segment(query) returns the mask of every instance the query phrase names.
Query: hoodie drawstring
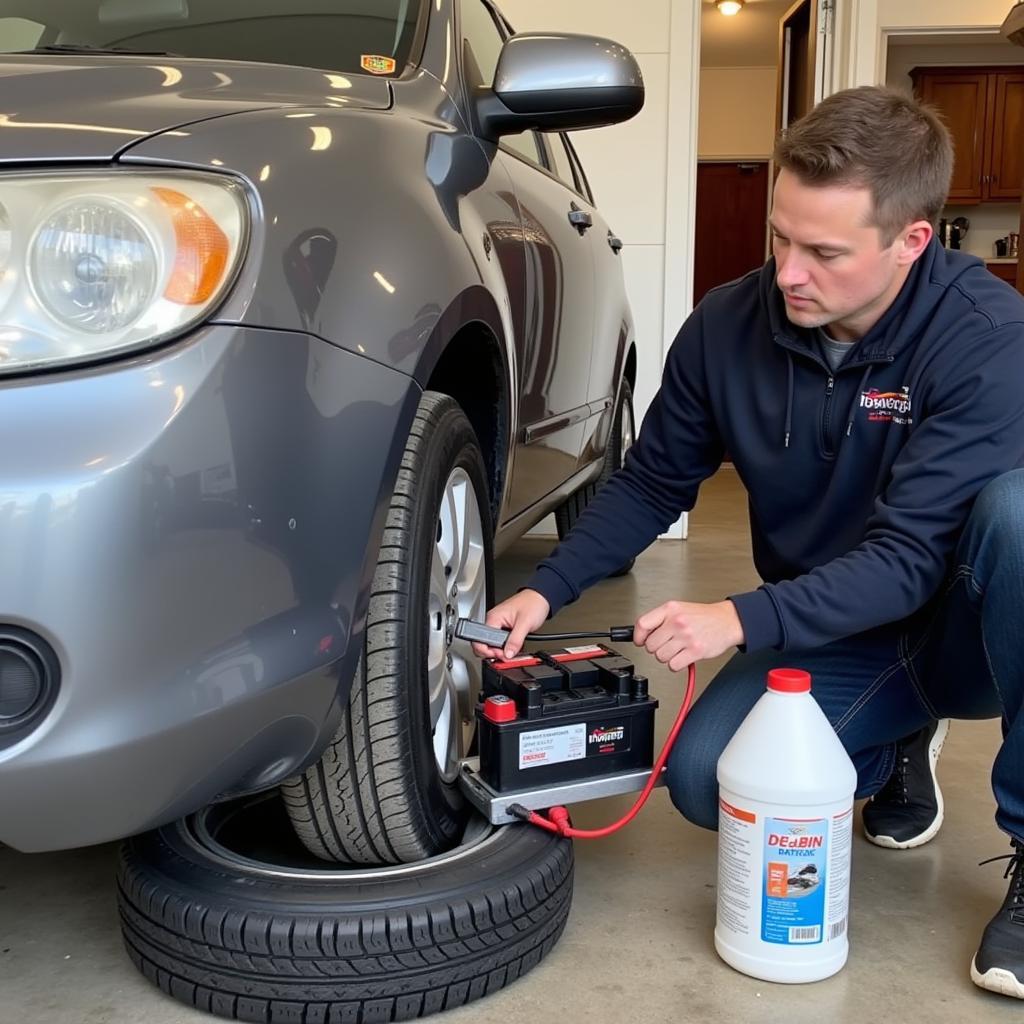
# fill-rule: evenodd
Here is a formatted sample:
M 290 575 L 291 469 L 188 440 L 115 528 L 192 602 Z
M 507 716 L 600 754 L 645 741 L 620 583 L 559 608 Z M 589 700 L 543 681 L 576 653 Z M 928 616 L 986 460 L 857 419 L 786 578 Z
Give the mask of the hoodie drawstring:
M 794 369 L 792 353 L 787 349 L 786 351 L 788 370 L 787 401 L 784 434 L 784 447 L 788 449 L 791 435 L 794 392 Z
M 872 364 L 868 364 L 865 369 L 858 387 L 854 392 L 848 415 L 848 420 L 844 436 L 849 437 L 852 432 L 856 412 L 861 394 L 865 391 L 872 369 Z

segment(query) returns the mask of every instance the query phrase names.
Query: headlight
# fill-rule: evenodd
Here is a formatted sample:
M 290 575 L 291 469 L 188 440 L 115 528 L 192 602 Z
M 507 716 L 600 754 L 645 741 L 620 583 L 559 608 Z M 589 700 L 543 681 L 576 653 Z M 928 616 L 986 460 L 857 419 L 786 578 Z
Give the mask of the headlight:
M 221 299 L 238 269 L 248 231 L 247 207 L 242 185 L 220 176 L 139 174 L 131 172 L 101 176 L 80 174 L 0 176 L 0 374 L 70 363 L 139 349 L 179 333 L 203 319 Z
M 94 199 L 71 201 L 52 213 L 43 224 L 30 251 L 30 273 L 44 308 L 60 323 L 95 334 L 109 334 L 130 326 L 155 299 L 159 261 L 157 251 L 138 219 L 112 203 Z

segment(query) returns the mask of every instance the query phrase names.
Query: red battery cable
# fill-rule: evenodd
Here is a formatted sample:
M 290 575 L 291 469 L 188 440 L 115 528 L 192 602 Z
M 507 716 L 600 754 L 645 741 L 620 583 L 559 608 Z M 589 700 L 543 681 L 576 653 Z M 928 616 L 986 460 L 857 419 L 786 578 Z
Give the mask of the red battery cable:
M 508 808 L 509 813 L 529 823 L 568 838 L 590 839 L 603 838 L 621 829 L 633 819 L 644 805 L 657 782 L 691 706 L 695 687 L 695 666 L 689 665 L 687 685 L 683 702 L 663 747 L 657 758 L 647 783 L 630 810 L 617 821 L 601 829 L 577 829 L 572 826 L 567 808 L 559 805 L 548 810 L 547 817 L 515 803 Z M 556 660 L 568 661 L 593 656 L 592 652 L 588 655 L 555 655 Z M 523 667 L 525 662 L 519 658 L 503 664 L 509 667 Z M 539 659 L 530 659 L 530 664 L 540 664 Z

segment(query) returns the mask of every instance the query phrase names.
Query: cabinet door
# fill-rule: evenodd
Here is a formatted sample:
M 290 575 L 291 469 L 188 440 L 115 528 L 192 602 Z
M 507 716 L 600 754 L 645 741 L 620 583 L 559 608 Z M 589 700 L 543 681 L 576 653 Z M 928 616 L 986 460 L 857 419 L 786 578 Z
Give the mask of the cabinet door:
M 983 169 L 985 153 L 985 130 L 989 75 L 982 73 L 924 71 L 918 74 L 918 89 L 921 99 L 939 110 L 952 135 L 955 149 L 955 163 L 949 198 L 950 203 L 979 203 L 983 197 Z
M 987 269 L 996 276 L 1012 286 L 1015 285 L 1017 273 L 1017 263 L 1007 264 L 986 263 Z
M 990 76 L 990 87 L 995 89 L 994 120 L 992 126 L 991 159 L 988 171 L 987 198 L 994 201 L 1018 201 L 1021 197 L 1021 185 L 1024 178 L 1024 71 L 998 72 Z

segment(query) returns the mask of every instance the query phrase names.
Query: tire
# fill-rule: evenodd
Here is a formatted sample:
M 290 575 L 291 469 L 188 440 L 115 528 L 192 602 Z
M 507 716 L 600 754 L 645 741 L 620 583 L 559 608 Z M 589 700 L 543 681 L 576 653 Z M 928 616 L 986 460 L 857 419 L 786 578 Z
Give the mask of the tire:
M 233 1019 L 274 1024 L 363 1024 L 407 1020 L 464 1004 L 502 988 L 531 969 L 552 949 L 564 928 L 572 898 L 573 860 L 572 843 L 525 824 L 494 828 L 475 816 L 459 849 L 415 864 L 364 870 L 334 871 L 308 854 L 291 834 L 277 793 L 208 808 L 184 820 L 122 843 L 118 867 L 118 901 L 125 946 L 136 967 L 164 992 L 187 1005 Z M 252 847 L 251 837 L 283 831 L 297 852 L 264 861 Z
M 611 431 L 606 446 L 602 471 L 597 480 L 578 489 L 554 512 L 559 539 L 563 541 L 600 489 L 615 472 L 622 467 L 625 454 L 635 439 L 636 431 L 631 386 L 625 377 L 622 381 Z M 630 558 L 627 563 L 609 575 L 616 577 L 629 574 L 636 559 Z
M 458 404 L 449 396 L 425 391 L 407 441 L 377 561 L 361 655 L 343 721 L 319 762 L 281 786 L 291 823 L 306 849 L 325 860 L 348 864 L 390 864 L 414 862 L 451 848 L 462 833 L 468 810 L 457 785 L 457 761 L 469 753 L 475 731 L 474 711 L 481 684 L 481 665 L 468 644 L 451 636 L 458 616 L 482 620 L 493 601 L 492 530 L 484 466 L 476 435 Z

